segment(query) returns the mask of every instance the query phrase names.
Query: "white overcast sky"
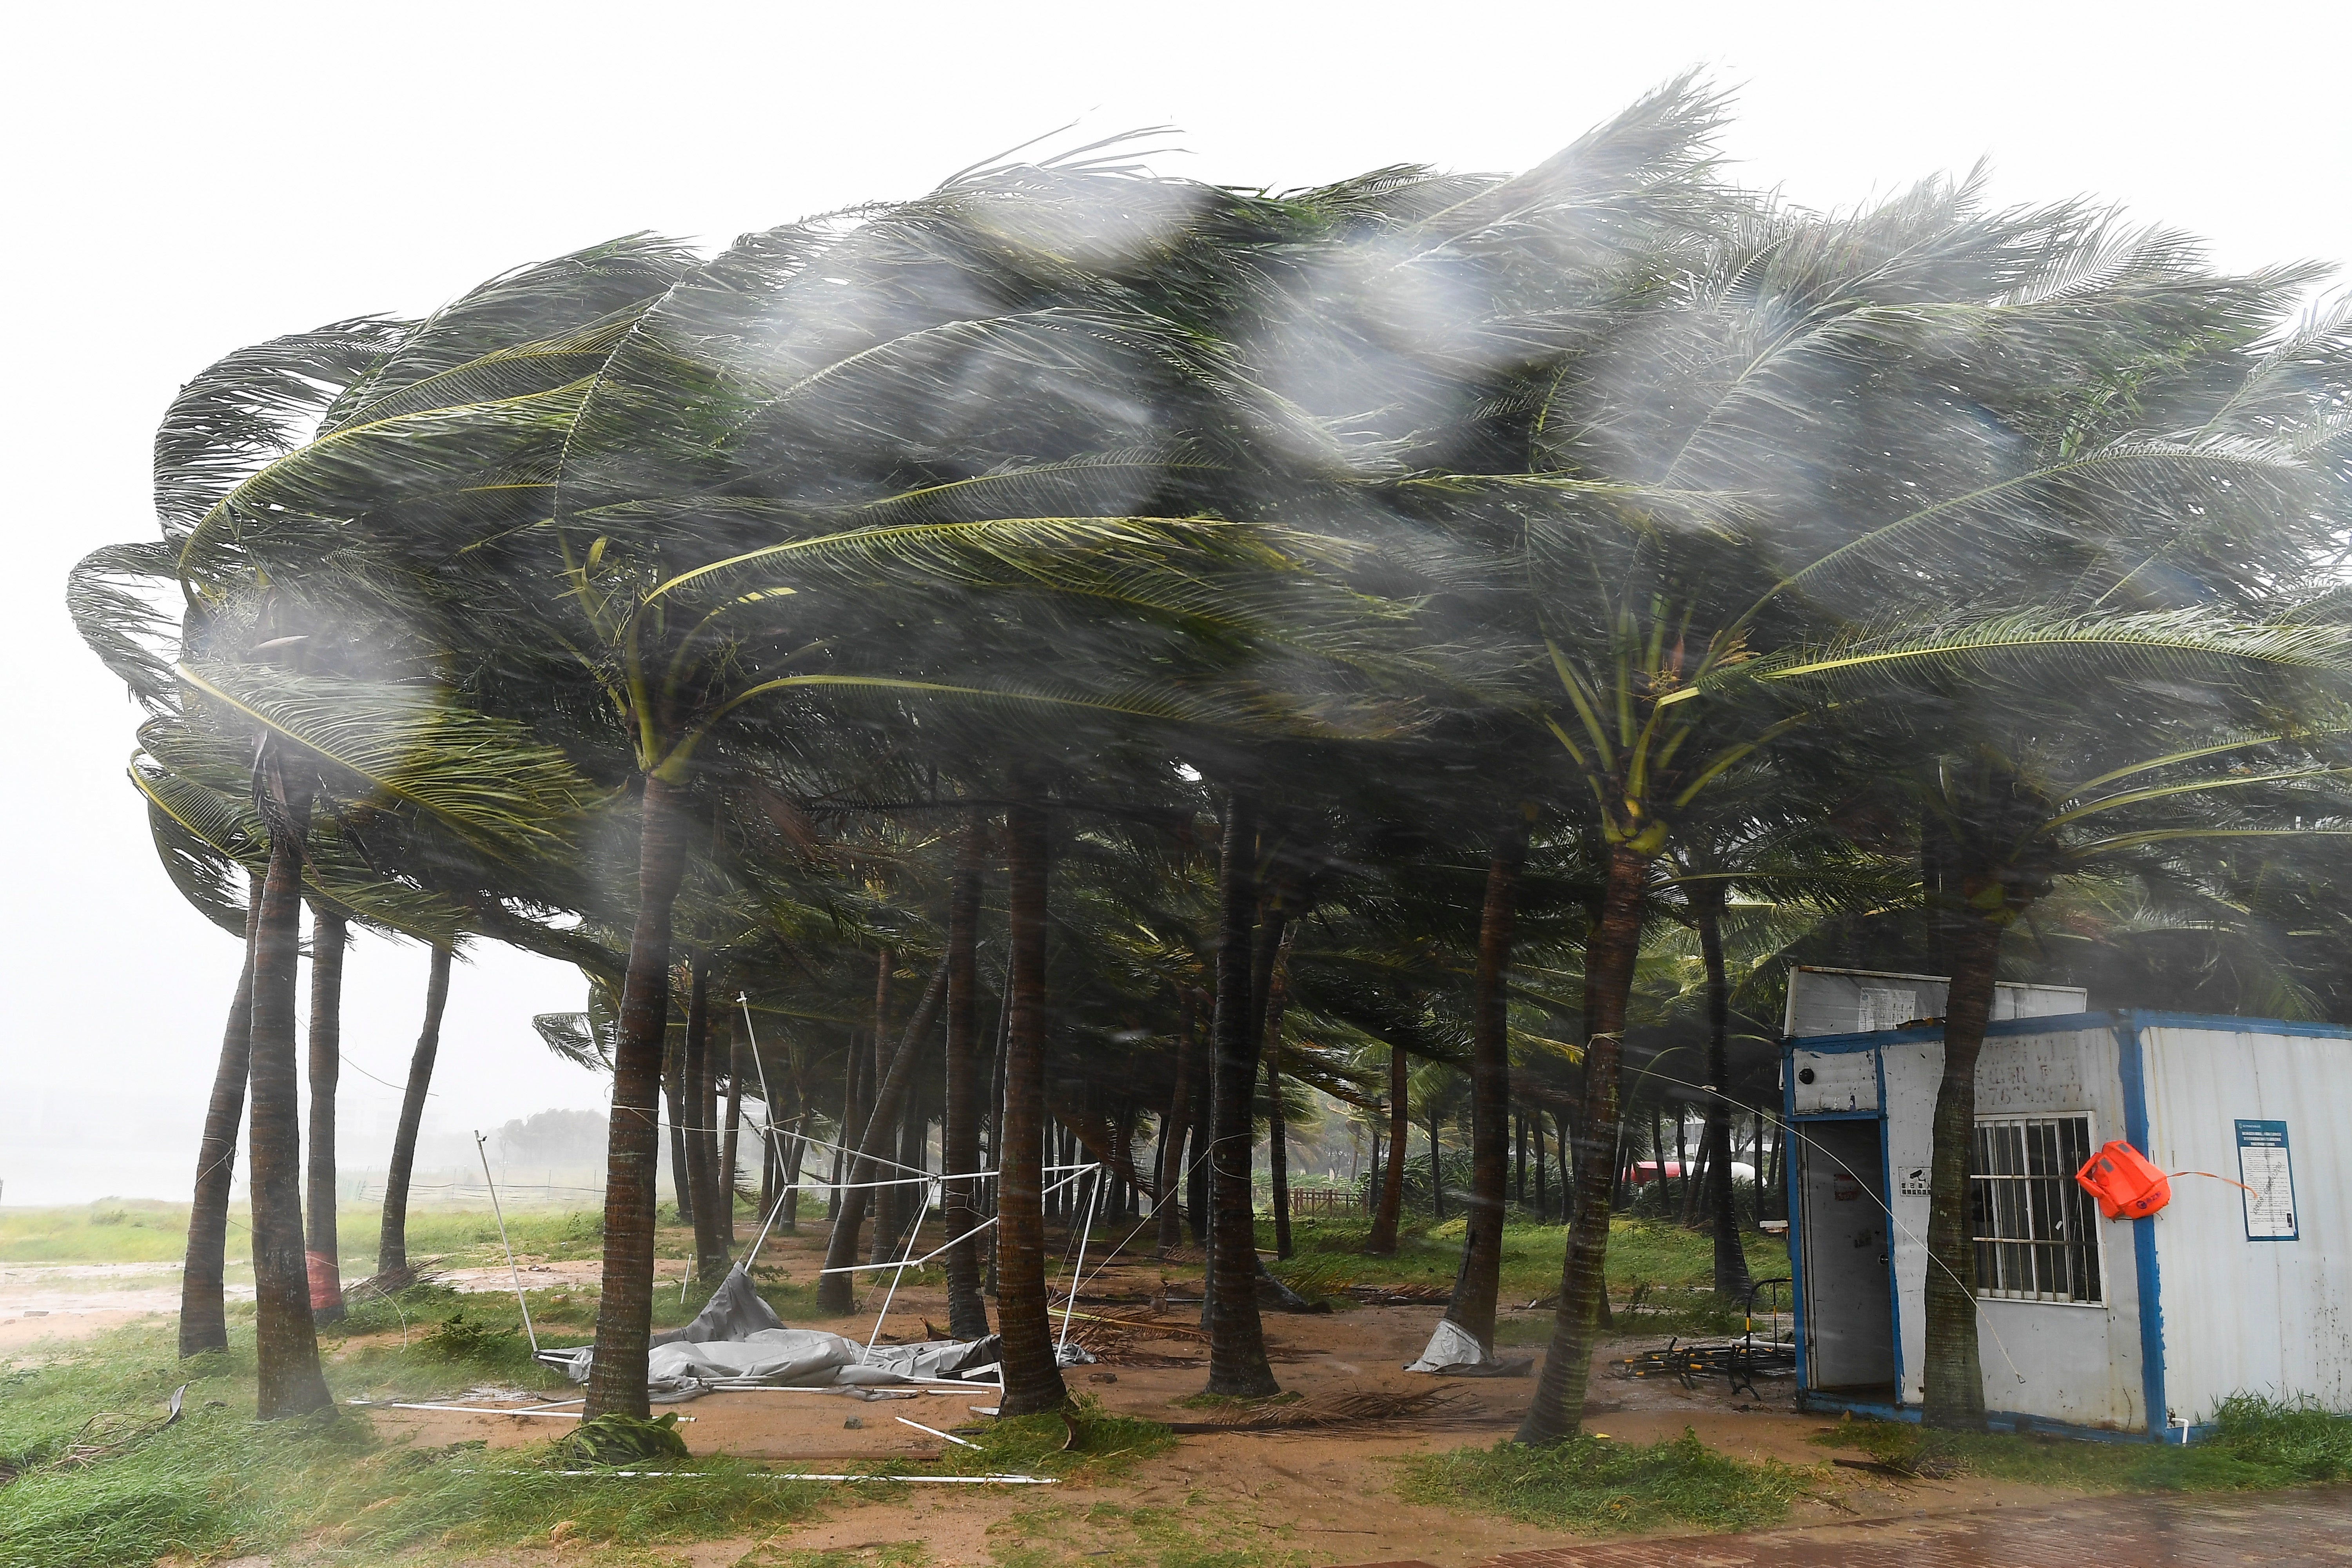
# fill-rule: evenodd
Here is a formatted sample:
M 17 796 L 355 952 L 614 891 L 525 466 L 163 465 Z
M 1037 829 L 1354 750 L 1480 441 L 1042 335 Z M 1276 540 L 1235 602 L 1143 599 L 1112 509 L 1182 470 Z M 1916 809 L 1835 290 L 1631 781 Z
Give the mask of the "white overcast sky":
M 2207 237 L 2223 265 L 2352 258 L 2345 80 L 2352 8 L 2337 4 L 1608 4 L 1324 3 L 786 5 L 528 3 L 141 6 L 53 3 L 12 11 L 0 120 L 7 328 L 0 379 L 12 605 L 5 615 L 7 875 L 0 930 L 0 1196 L 10 1204 L 185 1194 L 237 945 L 183 907 L 158 868 L 123 768 L 135 714 L 63 616 L 63 574 L 92 546 L 152 533 L 146 470 L 152 426 L 180 381 L 239 344 L 364 311 L 420 312 L 507 267 L 640 228 L 712 242 L 858 199 L 915 195 L 954 169 L 1073 121 L 1088 135 L 1167 122 L 1183 131 L 1168 171 L 1232 184 L 1295 186 L 1399 161 L 1504 171 L 1535 163 L 1652 85 L 1696 64 L 1738 94 L 1727 150 L 1743 179 L 1814 206 L 1845 206 L 1989 158 L 2001 203 L 2094 194 Z M 548 1106 L 599 1104 L 604 1084 L 550 1059 L 528 1027 L 531 1013 L 580 1005 L 576 973 L 488 950 L 458 971 L 428 1131 L 447 1140 Z M 362 941 L 351 963 L 343 1133 L 348 1164 L 380 1164 L 397 1095 L 415 1030 L 425 964 L 421 950 Z

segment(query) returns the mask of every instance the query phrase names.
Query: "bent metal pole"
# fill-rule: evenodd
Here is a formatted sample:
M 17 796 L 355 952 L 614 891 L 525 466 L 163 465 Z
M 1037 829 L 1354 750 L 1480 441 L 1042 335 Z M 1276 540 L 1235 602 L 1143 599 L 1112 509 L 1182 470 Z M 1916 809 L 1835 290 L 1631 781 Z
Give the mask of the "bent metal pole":
M 529 1312 L 516 1259 L 503 1221 L 502 1210 L 487 1160 L 486 1140 L 477 1128 L 475 1134 L 478 1147 L 503 1248 L 507 1253 L 518 1304 L 536 1359 L 540 1349 Z

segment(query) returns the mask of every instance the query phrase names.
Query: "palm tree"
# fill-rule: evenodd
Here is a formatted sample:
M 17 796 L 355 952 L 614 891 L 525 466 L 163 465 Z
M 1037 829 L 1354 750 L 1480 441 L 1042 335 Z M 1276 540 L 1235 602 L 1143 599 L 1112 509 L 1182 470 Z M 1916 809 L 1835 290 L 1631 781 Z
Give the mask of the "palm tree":
M 275 746 L 266 746 L 256 766 L 257 791 L 272 849 L 256 914 L 252 946 L 249 1146 L 259 1414 L 263 1419 L 306 1414 L 331 1403 L 320 1364 L 304 1249 L 298 1155 L 299 1094 L 295 1057 L 295 995 L 299 952 L 302 847 L 316 785 Z
M 311 990 L 308 1043 L 308 1066 L 310 1091 L 306 1246 L 313 1320 L 334 1321 L 343 1316 L 336 1224 L 336 1091 L 340 1068 L 340 1016 L 343 963 L 348 944 L 348 922 L 341 914 L 312 900 Z
M 982 894 L 981 851 L 985 823 L 974 815 L 959 836 L 950 894 L 946 939 L 946 1032 L 941 1140 L 943 1225 L 951 1244 L 946 1257 L 950 1333 L 958 1339 L 977 1340 L 989 1331 L 973 1232 L 982 1219 L 979 1184 L 956 1179 L 981 1170 L 979 1145 L 980 1110 L 983 1087 L 975 1075 L 978 989 L 977 948 Z
M 405 1224 L 415 1152 L 436 1057 L 450 982 L 454 944 L 439 942 L 432 946 L 422 1025 L 409 1068 L 393 1147 L 388 1161 L 375 1277 L 380 1289 L 399 1289 L 414 1281 L 415 1274 L 407 1255 Z
M 249 1074 L 253 959 L 252 928 L 259 908 L 259 887 L 256 884 L 249 904 L 246 956 L 228 1013 L 222 1050 L 208 1102 L 199 1152 L 184 1274 L 179 1328 L 179 1354 L 184 1357 L 227 1349 L 224 1286 L 226 1237 L 238 1130 Z
M 1045 1247 L 1042 1174 L 1036 1156 L 1045 1128 L 1045 971 L 1050 843 L 1046 813 L 1034 800 L 1012 805 L 1006 816 L 1011 961 L 998 1183 L 1000 1205 L 997 1231 L 1000 1332 L 1004 1354 L 1003 1415 L 1016 1415 L 1060 1406 L 1066 1398 L 1051 1338 L 1044 1281 Z
M 1463 1258 L 1444 1318 L 1471 1335 L 1490 1355 L 1493 1350 L 1503 1234 L 1508 1194 L 1510 1093 L 1507 985 L 1518 878 L 1527 854 L 1528 824 L 1522 816 L 1496 831 L 1479 921 L 1475 994 L 1473 997 L 1472 1131 L 1473 1187 L 1468 1198 Z

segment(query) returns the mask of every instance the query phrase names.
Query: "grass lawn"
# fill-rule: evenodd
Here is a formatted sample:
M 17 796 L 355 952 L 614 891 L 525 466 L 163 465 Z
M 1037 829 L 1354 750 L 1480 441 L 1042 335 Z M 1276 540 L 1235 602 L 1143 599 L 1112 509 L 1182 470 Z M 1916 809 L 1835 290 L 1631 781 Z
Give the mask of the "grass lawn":
M 1811 1440 L 1821 1447 L 1857 1450 L 1899 1472 L 1931 1478 L 1962 1473 L 2095 1491 L 2252 1490 L 2352 1479 L 2352 1420 L 2305 1403 L 2286 1403 L 2242 1394 L 2224 1402 L 2212 1419 L 2216 1432 L 2190 1447 L 1946 1432 L 1905 1423 L 1847 1419 Z
M 189 1207 L 185 1203 L 108 1199 L 86 1205 L 0 1209 L 0 1264 L 53 1262 L 90 1263 L 178 1262 L 184 1254 Z M 407 1219 L 407 1247 L 413 1260 L 444 1258 L 461 1265 L 502 1260 L 496 1221 L 489 1208 L 412 1205 Z M 517 1250 L 557 1261 L 593 1258 L 602 1256 L 602 1217 L 598 1209 L 509 1208 L 505 1213 L 509 1235 Z M 338 1234 L 346 1279 L 362 1278 L 373 1266 L 380 1234 L 381 1206 L 345 1203 L 338 1210 Z M 675 1258 L 692 1256 L 691 1237 L 665 1205 L 657 1255 Z M 232 1268 L 245 1260 L 249 1214 L 242 1204 L 231 1208 L 228 1260 Z M 740 1205 L 738 1217 L 749 1217 L 751 1205 Z
M 1402 1228 L 1394 1257 L 1371 1258 L 1361 1251 L 1370 1223 L 1360 1216 L 1318 1217 L 1293 1220 L 1294 1258 L 1273 1268 L 1302 1293 L 1335 1294 L 1349 1286 L 1450 1286 L 1458 1268 L 1465 1222 L 1457 1217 L 1439 1226 L 1409 1223 Z M 1711 1237 L 1666 1223 L 1622 1216 L 1612 1222 L 1606 1269 L 1613 1299 L 1620 1300 L 1708 1289 L 1714 1271 Z M 1512 1219 L 1503 1236 L 1499 1289 L 1501 1302 L 1511 1307 L 1549 1297 L 1559 1290 L 1568 1228 Z M 1788 1276 L 1786 1242 L 1749 1231 L 1743 1236 L 1751 1279 Z M 1273 1248 L 1272 1222 L 1260 1221 L 1259 1246 Z

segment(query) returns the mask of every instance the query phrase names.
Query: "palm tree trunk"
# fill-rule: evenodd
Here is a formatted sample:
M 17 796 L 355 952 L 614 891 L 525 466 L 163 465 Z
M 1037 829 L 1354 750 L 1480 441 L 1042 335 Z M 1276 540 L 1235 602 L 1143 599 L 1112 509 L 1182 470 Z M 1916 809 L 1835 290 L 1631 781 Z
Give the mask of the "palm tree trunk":
M 1391 1046 L 1390 1122 L 1387 1140 L 1387 1163 L 1375 1215 L 1365 1248 L 1373 1256 L 1393 1256 L 1398 1249 L 1402 1194 L 1404 1150 L 1408 1133 L 1408 1063 L 1402 1047 Z
M 672 1033 L 666 1037 L 662 1083 L 667 1111 L 670 1169 L 673 1179 L 674 1202 L 680 1225 L 691 1227 L 695 1220 L 695 1197 L 686 1133 L 690 1115 L 687 1103 L 686 1041 L 680 1034 Z
M 263 889 L 256 879 L 249 889 L 245 957 L 228 1015 L 203 1131 L 193 1193 L 179 1324 L 179 1355 L 186 1357 L 227 1348 L 225 1314 L 225 1251 L 236 1154 L 249 1075 L 255 934 Z
M 1006 965 L 1000 991 L 1000 1005 L 991 1066 L 990 1089 L 986 1110 L 987 1162 L 1000 1172 L 999 1180 L 989 1187 L 982 1199 L 992 1215 L 1002 1213 L 1002 1175 L 1004 1147 L 1003 1118 L 1006 1056 L 1010 1037 L 1013 975 L 1012 956 L 1008 943 Z M 999 1297 L 999 1262 L 1002 1247 L 1002 1224 L 987 1232 L 983 1284 L 983 1294 L 992 1300 Z
M 1433 1101 L 1427 1108 L 1429 1152 L 1432 1174 L 1433 1223 L 1442 1224 L 1444 1216 L 1443 1207 L 1444 1192 L 1440 1142 L 1440 1122 L 1438 1108 Z
M 719 1186 L 716 1150 L 713 1144 L 717 1110 L 709 1044 L 708 963 L 698 955 L 690 960 L 689 998 L 683 1065 L 686 1172 L 693 1200 L 693 1221 L 698 1274 L 704 1284 L 714 1287 L 724 1279 L 730 1263 L 721 1236 Z
M 979 1170 L 979 1130 L 982 1095 L 975 1082 L 978 1016 L 977 940 L 982 889 L 980 854 L 985 826 L 976 813 L 962 836 L 950 892 L 942 1133 L 942 1216 L 947 1236 L 961 1237 L 981 1224 L 980 1184 L 970 1175 Z M 960 1341 L 983 1338 L 989 1331 L 976 1237 L 951 1245 L 945 1258 L 950 1333 Z
M 1193 1243 L 1206 1248 L 1211 1232 L 1211 1168 L 1208 1150 L 1213 1138 L 1213 1094 L 1215 1074 L 1213 1040 L 1197 1043 L 1196 1053 L 1205 1047 L 1205 1059 L 1196 1061 L 1191 1106 L 1187 1120 L 1190 1148 L 1186 1159 L 1185 1211 Z M 1213 1000 L 1206 993 L 1195 992 L 1196 1017 L 1205 1016 L 1213 1020 Z
M 828 1246 L 824 1273 L 819 1280 L 819 1305 L 824 1310 L 840 1314 L 850 1310 L 855 1276 L 845 1271 L 856 1262 L 857 1241 L 863 1218 L 873 1194 L 891 1190 L 861 1185 L 897 1175 L 893 1163 L 898 1153 L 898 1120 L 914 1076 L 919 1044 L 937 1016 L 948 985 L 949 965 L 942 958 L 874 1091 L 872 1106 L 843 1178 L 844 1187 Z M 895 1250 L 884 1261 L 896 1259 Z
M 1473 999 L 1472 1128 L 1472 1180 L 1461 1261 L 1445 1316 L 1492 1353 L 1509 1169 L 1510 1094 L 1507 1020 L 1507 989 L 1517 894 L 1529 830 L 1524 817 L 1516 817 L 1496 836 L 1482 907 Z
M 1049 846 L 1046 815 L 1039 805 L 1024 802 L 1007 813 L 1010 931 L 1012 953 L 1010 1013 L 1003 1053 L 1003 1148 L 998 1153 L 1000 1208 L 998 1252 L 999 1321 L 1003 1357 L 1002 1415 L 1010 1416 L 1061 1407 L 1068 1399 L 1052 1340 L 1046 1287 L 1041 1162 L 1046 1127 L 1045 966 L 1048 901 Z
M 1968 1217 L 1976 1108 L 1976 1072 L 1994 994 L 2001 926 L 1990 921 L 1962 913 L 1952 919 L 1948 949 L 1953 971 L 1946 1003 L 1943 1068 L 1933 1112 L 1927 1269 L 1923 1419 L 1930 1425 L 1954 1428 L 1982 1428 L 1986 1411 L 1979 1342 L 1974 1248 Z
M 1549 1161 L 1544 1111 L 1539 1108 L 1533 1110 L 1528 1119 L 1531 1124 L 1534 1183 L 1534 1204 L 1538 1223 L 1544 1226 L 1549 1223 L 1549 1212 L 1547 1171 Z
M 740 1012 L 730 1013 L 723 1136 L 720 1148 L 719 1173 L 723 1194 L 720 1210 L 723 1219 L 721 1238 L 730 1250 L 740 1241 L 736 1226 L 736 1190 L 739 1181 L 739 1137 L 742 1116 L 742 1094 L 745 1049 Z M 764 1220 L 766 1208 L 762 1205 L 759 1216 Z
M 864 1077 L 872 1055 L 861 1047 L 862 1033 L 852 1029 L 843 1065 L 844 1108 L 836 1131 L 827 1209 L 828 1225 L 837 1227 L 842 1213 L 850 1155 L 847 1146 L 861 1136 L 865 1125 L 864 1099 Z
M 1162 1257 L 1181 1244 L 1182 1217 L 1179 1194 L 1184 1190 L 1186 1142 L 1192 1092 L 1195 1011 L 1191 989 L 1180 986 L 1174 1087 L 1160 1133 L 1157 1246 Z
M 1719 921 L 1726 896 L 1722 882 L 1703 882 L 1694 900 L 1706 974 L 1709 1035 L 1705 1079 L 1710 1089 L 1702 1155 L 1706 1170 L 1706 1205 L 1713 1237 L 1715 1289 L 1724 1299 L 1744 1298 L 1751 1286 L 1738 1229 L 1732 1169 L 1728 1055 L 1729 990 Z
M 1251 935 L 1257 904 L 1255 870 L 1257 804 L 1254 789 L 1237 785 L 1229 795 L 1220 867 L 1221 919 L 1215 959 L 1216 990 L 1212 1032 L 1214 1079 L 1210 1167 L 1211 1200 L 1209 1308 L 1211 1354 L 1207 1393 L 1237 1397 L 1262 1397 L 1280 1392 L 1266 1355 L 1256 1298 L 1257 1270 L 1252 1197 L 1253 1101 L 1256 1073 Z
M 1527 1201 L 1528 1126 L 1525 1115 L 1515 1113 L 1511 1119 L 1512 1159 L 1510 1183 L 1511 1201 L 1523 1206 Z
M 775 1124 L 776 1109 L 763 1100 L 761 1107 L 762 1135 L 760 1140 L 761 1164 L 758 1216 L 763 1226 L 775 1205 L 782 1199 L 782 1173 L 779 1167 L 779 1156 L 774 1135 L 766 1130 Z M 789 1233 L 795 1228 L 788 1214 L 778 1225 Z
M 345 1316 L 340 1276 L 336 1201 L 337 1161 L 335 1122 L 340 1061 L 340 1007 L 349 930 L 344 918 L 316 904 L 312 910 L 312 964 L 307 1066 L 310 1087 L 306 1219 L 306 1263 L 313 1322 L 332 1322 Z
M 649 1410 L 646 1384 L 656 1241 L 659 1089 L 668 1020 L 672 909 L 688 858 L 689 827 L 683 790 L 653 775 L 645 782 L 640 811 L 640 858 L 637 909 L 615 1034 L 613 1109 L 609 1130 L 604 1254 L 593 1367 L 584 1409 L 586 1418 L 614 1413 L 644 1418 Z
M 1533 1403 L 1517 1431 L 1518 1442 L 1552 1443 L 1580 1430 L 1594 1334 L 1605 1300 L 1605 1262 L 1612 1195 L 1618 1162 L 1621 1058 L 1627 1003 L 1638 953 L 1648 878 L 1647 862 L 1622 847 L 1611 846 L 1600 918 L 1588 948 L 1586 983 L 1591 1031 L 1586 1043 L 1584 1101 L 1578 1127 L 1570 1227 L 1553 1331 Z
M 776 1156 L 781 1162 L 781 1176 L 783 1183 L 782 1229 L 787 1232 L 797 1233 L 797 1211 L 800 1195 L 800 1187 L 808 1144 L 796 1137 L 791 1142 L 788 1152 L 779 1152 Z M 796 1087 L 788 1097 L 788 1106 L 796 1115 L 804 1110 L 804 1103 Z M 763 1140 L 772 1149 L 773 1140 Z
M 263 1420 L 307 1413 L 332 1403 L 322 1374 L 310 1305 L 302 1223 L 299 1094 L 295 1045 L 302 902 L 301 864 L 313 785 L 289 777 L 274 747 L 264 754 L 262 803 L 270 831 L 271 851 L 254 940 L 248 1145 L 251 1152 L 250 1195 L 257 1310 L 257 1413 Z
M 1694 1173 L 1687 1143 L 1686 1103 L 1677 1100 L 1675 1106 L 1675 1141 L 1676 1178 L 1680 1185 L 1680 1222 L 1686 1226 L 1694 1223 L 1696 1217 L 1694 1204 L 1695 1184 L 1693 1179 Z
M 888 1020 L 891 980 L 898 955 L 887 948 L 879 954 L 874 1013 L 875 1018 L 870 1075 L 866 1079 L 869 1119 L 878 1103 L 878 1087 L 887 1075 L 892 1061 Z M 898 1201 L 903 1188 L 886 1187 L 872 1189 L 862 1201 L 875 1219 L 866 1262 L 880 1264 L 891 1257 L 889 1239 L 898 1226 Z M 872 1180 L 901 1174 L 894 1169 L 877 1168 L 863 1179 Z M 884 1158 L 895 1161 L 896 1146 L 874 1151 Z M 845 1140 L 862 1152 L 866 1147 L 864 1138 Z
M 405 1249 L 405 1217 L 415 1152 L 435 1062 L 450 982 L 452 949 L 437 943 L 432 951 L 424 1016 L 405 1086 L 402 1108 L 388 1163 L 385 1195 L 380 1229 L 377 1278 L 386 1288 L 398 1289 L 414 1281 Z
M 1277 1259 L 1286 1259 L 1292 1256 L 1287 1173 L 1286 1121 L 1281 1099 L 1280 1061 L 1283 1017 L 1286 1005 L 1286 957 L 1297 927 L 1289 925 L 1283 931 L 1268 982 L 1262 1027 L 1269 1109 L 1269 1162 L 1271 1201 L 1275 1221 Z

